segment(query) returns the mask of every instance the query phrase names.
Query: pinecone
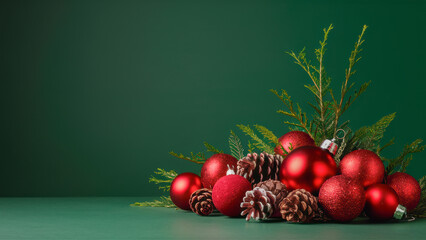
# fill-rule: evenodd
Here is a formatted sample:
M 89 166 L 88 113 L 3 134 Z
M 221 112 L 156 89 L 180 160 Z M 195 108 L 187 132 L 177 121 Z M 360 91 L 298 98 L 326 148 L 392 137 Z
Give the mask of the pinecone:
M 210 214 L 214 209 L 214 207 L 212 199 L 212 191 L 206 188 L 204 188 L 196 191 L 191 194 L 189 202 L 191 210 L 201 216 L 206 216 Z
M 274 155 L 264 152 L 259 154 L 255 153 L 250 153 L 245 157 L 239 160 L 237 164 L 237 170 L 236 174 L 244 177 L 249 180 L 252 184 L 259 183 L 259 182 L 271 179 L 273 180 L 278 179 L 278 175 L 280 166 L 283 160 L 282 155 Z
M 255 187 L 252 191 L 247 191 L 243 201 L 240 206 L 243 210 L 240 215 L 244 216 L 247 215 L 245 220 L 249 221 L 251 217 L 256 220 L 267 219 L 273 212 L 276 198 L 271 192 L 259 187 Z
M 288 191 L 285 184 L 282 183 L 278 180 L 267 180 L 262 182 L 261 182 L 254 185 L 254 187 L 260 187 L 266 190 L 266 191 L 270 191 L 275 195 L 276 199 L 274 209 L 274 213 L 272 217 L 280 217 L 279 205 L 284 198 L 288 195 Z
M 318 206 L 318 210 L 316 211 L 315 215 L 312 220 L 316 222 L 328 222 L 334 220 L 326 214 L 322 208 Z
M 287 197 L 283 199 L 283 200 L 280 204 L 280 211 L 283 219 L 293 222 L 309 222 L 315 215 L 318 210 L 318 202 L 317 198 L 307 191 L 303 189 L 298 189 L 289 193 Z

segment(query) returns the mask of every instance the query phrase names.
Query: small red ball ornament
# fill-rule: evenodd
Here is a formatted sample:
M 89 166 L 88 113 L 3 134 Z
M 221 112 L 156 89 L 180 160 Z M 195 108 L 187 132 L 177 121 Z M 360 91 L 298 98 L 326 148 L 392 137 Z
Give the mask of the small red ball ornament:
M 366 214 L 373 220 L 386 220 L 390 219 L 394 217 L 398 219 L 402 218 L 405 213 L 405 207 L 399 205 L 399 201 L 397 193 L 389 186 L 385 184 L 378 183 L 371 185 L 366 189 L 365 193 L 366 197 L 365 210 Z
M 192 193 L 197 190 L 202 188 L 201 179 L 198 175 L 193 173 L 187 172 L 178 175 L 172 182 L 170 188 L 170 196 L 173 203 L 178 207 L 184 210 L 190 210 L 189 200 Z
M 324 210 L 329 216 L 335 220 L 342 222 L 350 221 L 354 219 L 359 216 L 362 211 L 364 207 L 365 201 L 365 194 L 363 186 L 358 182 L 342 175 L 331 177 L 331 178 L 324 182 L 320 190 L 319 195 L 319 201 Z
M 399 203 L 407 208 L 408 211 L 413 210 L 418 204 L 420 200 L 421 196 L 421 189 L 419 184 L 417 180 L 408 174 L 399 172 L 387 176 L 387 184 L 395 190 L 399 198 Z
M 361 150 L 356 150 L 348 154 L 341 160 L 340 165 L 340 170 L 343 175 L 361 182 L 365 188 L 366 187 L 372 184 L 379 183 L 383 181 L 385 169 L 380 157 L 373 152 L 368 150 L 360 149 Z
M 252 190 L 252 186 L 249 181 L 245 178 L 241 176 L 237 175 L 228 175 L 219 179 L 214 186 L 212 191 L 212 195 L 213 203 L 217 210 L 223 214 L 231 217 L 235 217 L 239 216 L 242 210 L 240 205 L 245 195 L 246 191 Z
M 274 152 L 277 154 L 284 155 L 288 155 L 283 151 L 282 146 L 288 154 L 289 153 L 299 147 L 306 146 L 315 146 L 315 142 L 307 133 L 300 131 L 292 131 L 287 133 L 280 137 L 278 141 L 280 143 L 275 147 Z
M 281 165 L 279 173 L 281 182 L 286 185 L 289 191 L 297 189 L 304 189 L 314 194 L 318 193 L 321 186 L 326 180 L 336 174 L 337 169 L 335 161 L 330 153 L 325 149 L 313 146 L 304 146 L 292 151 L 290 154 L 285 157 Z
M 219 153 L 213 155 L 208 159 L 206 161 L 203 165 L 201 171 L 201 180 L 204 187 L 207 188 L 212 189 L 217 181 L 222 177 L 225 176 L 228 169 L 228 167 L 232 169 L 236 169 L 237 163 L 238 160 L 234 157 L 228 154 Z

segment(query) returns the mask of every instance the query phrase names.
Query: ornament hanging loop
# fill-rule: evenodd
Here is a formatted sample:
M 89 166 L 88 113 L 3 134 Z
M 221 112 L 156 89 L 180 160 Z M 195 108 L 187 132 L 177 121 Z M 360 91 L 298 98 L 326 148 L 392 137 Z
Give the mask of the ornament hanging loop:
M 345 138 L 346 134 L 347 134 L 345 130 L 341 129 L 338 129 L 335 133 L 334 138 L 331 140 L 334 141 L 337 139 L 341 140 Z

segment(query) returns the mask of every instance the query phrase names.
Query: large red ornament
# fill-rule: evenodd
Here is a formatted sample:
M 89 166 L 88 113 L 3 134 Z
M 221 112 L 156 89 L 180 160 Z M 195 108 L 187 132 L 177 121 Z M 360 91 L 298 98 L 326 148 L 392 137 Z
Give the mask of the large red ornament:
M 399 203 L 407 208 L 408 211 L 413 210 L 418 204 L 420 200 L 421 196 L 421 189 L 419 184 L 416 179 L 409 175 L 409 174 L 398 172 L 387 177 L 387 184 L 395 190 L 399 198 Z
M 296 189 L 304 189 L 314 194 L 318 193 L 321 186 L 327 179 L 335 175 L 337 170 L 336 164 L 331 154 L 327 150 L 313 146 L 304 146 L 306 147 L 301 147 L 294 150 L 284 158 L 280 168 L 280 179 L 282 183 L 286 185 L 289 191 Z
M 280 137 L 278 141 L 280 143 L 275 147 L 274 151 L 276 154 L 285 155 L 286 155 L 283 150 L 282 147 L 289 153 L 299 147 L 306 146 L 315 146 L 315 142 L 307 133 L 300 131 L 292 131 L 287 133 Z
M 396 192 L 389 186 L 385 184 L 379 184 L 375 184 L 371 185 L 367 188 L 365 192 L 366 196 L 365 211 L 370 218 L 374 220 L 384 220 L 391 219 L 394 215 L 397 209 L 399 202 L 398 196 Z
M 342 175 L 331 177 L 331 178 L 324 182 L 320 189 L 319 194 L 319 201 L 324 210 L 329 216 L 335 220 L 342 222 L 350 221 L 354 219 L 359 216 L 362 211 L 364 207 L 365 201 L 365 194 L 363 186 L 358 182 Z
M 178 175 L 172 182 L 170 188 L 170 196 L 173 203 L 178 207 L 184 210 L 190 210 L 189 200 L 192 193 L 197 190 L 202 188 L 201 179 L 199 176 L 193 173 L 186 172 Z
M 215 154 L 208 159 L 206 161 L 203 165 L 201 171 L 201 180 L 204 187 L 207 188 L 212 189 L 217 181 L 222 177 L 225 176 L 228 169 L 228 165 L 232 170 L 236 169 L 237 163 L 238 160 L 234 157 L 228 154 L 219 153 Z
M 361 150 L 356 150 L 348 154 L 344 157 L 340 163 L 340 170 L 342 174 L 348 177 L 359 181 L 366 187 L 372 184 L 379 183 L 383 181 L 385 170 L 384 166 L 379 156 L 378 156 L 373 152 L 368 150 L 360 149 Z
M 237 175 L 228 175 L 219 179 L 214 186 L 212 191 L 212 195 L 213 203 L 217 210 L 223 214 L 231 217 L 235 217 L 239 216 L 242 210 L 240 205 L 245 195 L 246 191 L 252 190 L 252 186 L 249 181 L 245 178 L 241 176 Z

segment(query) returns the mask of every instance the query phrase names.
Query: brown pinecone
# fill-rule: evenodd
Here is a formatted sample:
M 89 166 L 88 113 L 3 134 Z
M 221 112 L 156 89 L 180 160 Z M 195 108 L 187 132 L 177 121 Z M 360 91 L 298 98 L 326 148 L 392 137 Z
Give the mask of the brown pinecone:
M 272 214 L 274 210 L 275 200 L 275 196 L 271 192 L 259 187 L 255 187 L 253 190 L 247 191 L 245 196 L 240 206 L 243 210 L 240 215 L 244 216 L 247 215 L 245 220 L 249 221 L 251 217 L 256 220 L 267 219 Z
M 196 191 L 191 194 L 189 202 L 191 210 L 201 216 L 206 216 L 210 214 L 214 209 L 214 207 L 212 199 L 212 191 L 206 188 L 204 188 Z
M 288 221 L 295 222 L 309 222 L 315 215 L 318 210 L 318 202 L 317 198 L 307 191 L 303 189 L 298 189 L 289 193 L 287 197 L 283 199 L 280 205 L 280 209 L 282 218 Z
M 255 184 L 254 187 L 260 187 L 266 190 L 266 191 L 270 191 L 275 195 L 276 199 L 274 209 L 274 213 L 272 217 L 280 217 L 280 213 L 279 206 L 280 202 L 288 195 L 288 191 L 285 184 L 282 183 L 278 180 L 270 180 L 272 179 Z
M 321 207 L 318 207 L 318 209 L 315 214 L 315 215 L 312 220 L 316 222 L 328 222 L 333 220 L 332 218 L 327 215 Z
M 274 179 L 272 180 L 278 179 L 278 175 L 280 166 L 283 160 L 282 155 L 274 155 L 264 152 L 259 154 L 255 153 L 250 153 L 245 157 L 239 160 L 237 164 L 237 170 L 236 174 L 244 177 L 249 180 L 253 184 L 258 183 L 265 180 Z

